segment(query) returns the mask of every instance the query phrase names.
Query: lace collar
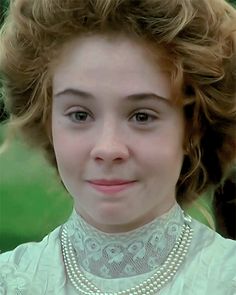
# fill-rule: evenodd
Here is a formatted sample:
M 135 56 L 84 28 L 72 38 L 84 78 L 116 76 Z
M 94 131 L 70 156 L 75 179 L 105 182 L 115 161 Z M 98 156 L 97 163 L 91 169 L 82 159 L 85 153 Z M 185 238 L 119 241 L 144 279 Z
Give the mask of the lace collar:
M 125 233 L 111 234 L 100 231 L 89 224 L 73 210 L 72 214 L 65 225 L 79 264 L 82 269 L 94 275 L 104 278 L 116 278 L 129 277 L 144 274 L 154 270 L 160 266 L 164 262 L 180 234 L 184 223 L 183 212 L 177 202 L 168 212 L 149 223 L 137 229 Z

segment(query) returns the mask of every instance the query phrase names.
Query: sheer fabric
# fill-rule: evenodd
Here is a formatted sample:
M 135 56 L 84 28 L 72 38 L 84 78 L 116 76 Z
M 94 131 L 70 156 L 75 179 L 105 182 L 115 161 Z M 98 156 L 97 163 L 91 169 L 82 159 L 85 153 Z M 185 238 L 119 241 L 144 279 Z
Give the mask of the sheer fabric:
M 236 242 L 231 240 L 224 239 L 219 235 L 197 221 L 193 220 L 192 227 L 194 231 L 193 238 L 187 257 L 172 281 L 165 286 L 158 294 L 165 295 L 206 295 L 210 294 L 219 295 L 236 295 Z M 71 284 L 66 274 L 63 261 L 59 236 L 60 236 L 61 227 L 57 227 L 53 232 L 48 235 L 39 243 L 29 243 L 21 245 L 14 250 L 0 255 L 0 294 L 7 294 L 38 295 L 51 294 L 64 295 L 69 294 L 73 295 L 78 293 Z M 86 248 L 84 243 L 82 246 L 77 244 L 78 235 L 83 236 L 88 229 L 91 235 L 86 238 L 96 237 L 99 244 L 104 251 L 110 242 L 121 241 L 121 253 L 127 254 L 131 242 L 135 243 L 136 238 L 145 245 L 152 235 L 152 224 L 156 226 L 157 232 L 162 231 L 156 240 L 156 245 L 170 245 L 178 237 L 182 222 L 182 212 L 178 204 L 167 213 L 142 228 L 133 231 L 131 235 L 121 234 L 124 238 L 116 240 L 114 235 L 96 236 L 99 232 L 85 223 L 74 211 L 66 224 L 73 229 L 70 236 L 74 237 L 73 246 L 77 247 L 78 261 L 84 261 L 80 256 L 79 247 Z M 137 271 L 133 274 L 129 273 L 125 275 L 123 272 L 115 277 L 108 277 L 107 273 L 101 273 L 100 267 L 92 267 L 93 256 L 89 256 L 88 260 L 89 264 L 81 267 L 87 277 L 102 290 L 108 292 L 114 292 L 123 290 L 129 288 L 138 284 L 150 276 L 154 270 L 145 266 L 145 270 L 141 267 L 142 271 Z M 148 260 L 148 255 L 138 253 L 142 249 L 138 247 L 131 248 L 131 252 L 136 254 L 132 256 L 131 261 L 137 255 Z M 169 250 L 160 247 L 160 257 L 167 255 Z M 162 258 L 158 258 L 153 265 L 155 269 L 159 267 Z M 99 256 L 101 265 L 107 265 L 107 261 Z M 111 254 L 113 260 L 116 256 L 118 250 L 115 246 L 116 251 Z M 85 242 L 85 235 L 78 243 Z M 84 253 L 89 254 L 89 247 Z M 161 237 L 168 237 L 162 241 Z M 169 233 L 171 237 L 169 240 Z
M 180 207 L 176 204 L 169 212 L 138 229 L 126 233 L 112 234 L 107 234 L 98 230 L 87 223 L 74 211 L 71 217 L 65 225 L 77 257 L 78 264 L 86 271 L 103 278 L 115 278 L 130 277 L 141 274 L 144 274 L 154 270 L 164 262 L 180 234 L 184 223 L 183 213 Z

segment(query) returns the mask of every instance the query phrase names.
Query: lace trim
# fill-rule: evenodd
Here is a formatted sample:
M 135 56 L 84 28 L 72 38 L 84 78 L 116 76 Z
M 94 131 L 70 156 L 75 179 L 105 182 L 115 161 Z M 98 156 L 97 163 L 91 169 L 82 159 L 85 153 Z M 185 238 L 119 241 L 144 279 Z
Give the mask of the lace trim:
M 25 274 L 17 271 L 16 266 L 12 264 L 7 263 L 3 263 L 5 264 L 0 265 L 0 294 L 3 295 L 7 294 L 22 295 L 30 295 L 33 290 L 32 291 L 32 286 L 30 278 Z M 39 293 L 35 293 L 33 294 L 37 294 Z
M 129 277 L 138 275 L 153 271 L 164 262 L 180 234 L 184 223 L 182 209 L 176 204 L 169 212 L 138 229 L 127 233 L 109 234 L 102 232 L 89 225 L 74 211 L 69 221 L 65 224 L 69 236 L 76 254 L 77 261 L 84 270 L 97 276 L 104 278 L 116 278 Z

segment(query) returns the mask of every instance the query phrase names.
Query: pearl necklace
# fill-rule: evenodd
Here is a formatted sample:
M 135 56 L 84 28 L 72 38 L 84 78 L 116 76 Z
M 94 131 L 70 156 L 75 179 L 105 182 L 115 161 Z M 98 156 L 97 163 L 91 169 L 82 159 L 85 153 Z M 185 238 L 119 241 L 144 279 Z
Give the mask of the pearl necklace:
M 185 222 L 180 236 L 176 242 L 174 246 L 163 265 L 157 269 L 157 270 L 152 276 L 136 286 L 122 291 L 116 292 L 103 292 L 97 287 L 89 280 L 85 276 L 81 270 L 76 260 L 75 253 L 71 242 L 68 236 L 67 229 L 65 225 L 63 227 L 61 233 L 61 240 L 62 252 L 65 265 L 66 271 L 71 282 L 74 287 L 78 291 L 82 294 L 87 295 L 143 295 L 141 294 L 149 295 L 153 295 L 155 294 L 174 277 L 185 258 L 192 240 L 193 231 L 190 225 L 191 221 L 191 217 L 183 215 Z

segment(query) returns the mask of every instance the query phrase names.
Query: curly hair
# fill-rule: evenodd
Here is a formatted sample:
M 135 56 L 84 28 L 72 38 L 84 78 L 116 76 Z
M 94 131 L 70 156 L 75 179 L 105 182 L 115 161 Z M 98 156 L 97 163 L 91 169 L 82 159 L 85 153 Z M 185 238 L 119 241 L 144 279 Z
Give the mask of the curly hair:
M 52 1 L 42 0 L 12 0 L 0 36 L 0 71 L 2 76 L 3 94 L 6 100 L 7 107 L 11 115 L 10 126 L 23 134 L 28 143 L 43 150 L 52 165 L 57 167 L 50 132 L 50 125 L 52 98 L 52 64 L 57 61 L 63 45 L 70 40 L 83 34 L 112 34 L 123 33 L 137 37 L 150 43 L 154 53 L 157 48 L 162 48 L 171 64 L 171 79 L 173 87 L 172 97 L 182 103 L 186 121 L 186 133 L 184 146 L 187 151 L 177 186 L 177 199 L 181 202 L 190 202 L 210 186 L 218 185 L 226 176 L 236 157 L 236 141 L 235 137 L 236 121 L 236 10 L 224 0 L 83 0 L 56 0 Z

